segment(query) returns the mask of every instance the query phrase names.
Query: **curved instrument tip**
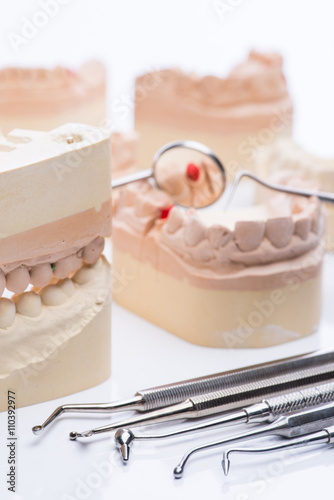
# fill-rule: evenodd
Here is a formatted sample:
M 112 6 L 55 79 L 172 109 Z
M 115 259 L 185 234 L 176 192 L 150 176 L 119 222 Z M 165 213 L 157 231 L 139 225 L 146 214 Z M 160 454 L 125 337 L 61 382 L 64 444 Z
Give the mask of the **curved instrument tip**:
M 39 425 L 36 425 L 38 426 L 34 426 L 32 429 L 32 432 L 36 435 L 40 434 L 43 429 L 43 426 Z
M 80 436 L 79 435 L 76 431 L 71 431 L 73 432 L 70 432 L 69 436 L 70 440 L 74 441 L 74 440 L 78 439 L 76 438 Z
M 82 432 L 78 432 L 74 431 L 70 432 L 69 436 L 70 440 L 75 440 L 78 438 L 83 438 L 90 437 L 94 434 L 93 430 L 89 430 L 89 431 Z
M 180 479 L 182 477 L 183 473 L 183 468 L 179 465 L 175 467 L 173 472 L 175 480 L 176 479 Z

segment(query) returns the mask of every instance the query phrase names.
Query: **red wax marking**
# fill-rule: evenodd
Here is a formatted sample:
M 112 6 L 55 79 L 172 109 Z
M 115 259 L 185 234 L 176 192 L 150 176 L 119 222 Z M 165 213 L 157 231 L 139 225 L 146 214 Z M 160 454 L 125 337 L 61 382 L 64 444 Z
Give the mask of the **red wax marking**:
M 186 173 L 189 179 L 190 179 L 193 181 L 197 181 L 199 177 L 200 173 L 200 170 L 198 166 L 192 163 L 187 164 Z
M 160 218 L 162 219 L 166 219 L 168 216 L 170 211 L 173 207 L 175 205 L 171 205 L 167 207 L 163 207 L 161 210 L 161 213 Z
M 286 79 L 284 74 L 285 73 L 281 72 L 282 80 L 283 78 L 284 83 L 286 83 Z

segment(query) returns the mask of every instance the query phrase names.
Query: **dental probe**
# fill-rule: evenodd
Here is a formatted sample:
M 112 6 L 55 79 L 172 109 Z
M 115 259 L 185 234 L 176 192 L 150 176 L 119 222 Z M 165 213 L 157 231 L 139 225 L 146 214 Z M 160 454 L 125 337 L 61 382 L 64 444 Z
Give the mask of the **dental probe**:
M 89 437 L 94 435 L 112 431 L 122 427 L 128 427 L 133 425 L 150 424 L 178 419 L 191 418 L 197 418 L 230 410 L 261 401 L 265 397 L 272 395 L 276 395 L 283 394 L 290 390 L 298 390 L 304 387 L 313 386 L 318 383 L 324 383 L 330 381 L 334 381 L 334 362 L 321 366 L 284 374 L 279 376 L 253 382 L 239 386 L 229 388 L 219 391 L 192 397 L 181 403 L 130 418 L 130 419 L 113 423 L 108 425 L 81 432 L 72 431 L 70 434 L 70 439 L 75 440 L 79 437 Z
M 324 192 L 316 190 L 302 189 L 289 186 L 284 186 L 280 184 L 270 183 L 250 172 L 245 170 L 242 170 L 237 173 L 228 193 L 224 203 L 224 210 L 227 210 L 234 196 L 238 186 L 240 182 L 243 177 L 247 177 L 253 180 L 259 184 L 269 189 L 279 192 L 294 195 L 306 197 L 317 197 L 322 202 L 327 203 L 334 204 L 334 197 L 333 193 L 329 192 Z
M 232 386 L 245 384 L 257 380 L 314 366 L 314 367 L 334 361 L 334 350 L 322 350 L 251 366 L 169 384 L 139 391 L 132 397 L 127 399 L 108 403 L 74 404 L 67 404 L 57 407 L 42 425 L 33 426 L 32 430 L 35 434 L 39 433 L 60 416 L 66 413 L 112 413 L 117 411 L 136 410 L 142 412 L 164 407 L 183 402 L 190 397 L 223 389 Z
M 285 439 L 276 444 L 265 447 L 257 448 L 230 448 L 224 452 L 222 463 L 222 467 L 226 476 L 228 475 L 231 462 L 229 456 L 233 453 L 263 453 L 279 451 L 289 448 L 301 447 L 316 444 L 334 444 L 334 426 L 330 426 L 322 430 L 292 439 Z
M 198 452 L 236 441 L 252 439 L 268 435 L 277 435 L 290 438 L 322 430 L 329 425 L 334 425 L 334 402 L 326 404 L 286 416 L 281 416 L 275 421 L 267 425 L 256 428 L 249 431 L 222 439 L 217 441 L 202 445 L 192 449 L 185 454 L 178 465 L 174 469 L 174 477 L 178 479 L 182 477 L 186 463 L 192 455 Z
M 216 419 L 208 421 L 162 434 L 146 435 L 134 434 L 130 429 L 120 428 L 115 434 L 115 439 L 116 445 L 120 452 L 123 462 L 127 462 L 129 457 L 131 443 L 136 440 L 143 441 L 157 439 L 172 438 L 184 434 L 214 427 L 226 424 L 243 423 L 261 423 L 275 420 L 279 415 L 295 412 L 302 409 L 307 408 L 326 403 L 330 401 L 334 401 L 334 383 L 324 384 L 314 387 L 276 397 L 266 399 L 261 402 L 224 415 Z

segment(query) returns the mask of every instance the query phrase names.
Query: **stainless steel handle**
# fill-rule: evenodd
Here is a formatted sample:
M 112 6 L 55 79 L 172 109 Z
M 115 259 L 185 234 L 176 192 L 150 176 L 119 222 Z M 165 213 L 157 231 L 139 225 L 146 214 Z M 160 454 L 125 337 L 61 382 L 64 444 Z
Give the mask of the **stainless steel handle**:
M 334 374 L 334 363 L 330 363 L 321 367 L 312 367 L 308 369 L 297 371 L 293 373 L 287 373 L 279 376 L 261 380 L 235 387 L 228 388 L 224 390 L 189 398 L 193 406 L 194 413 L 194 417 L 200 417 L 217 413 L 240 407 L 240 406 L 258 402 L 266 396 L 279 393 L 283 394 L 298 387 L 306 387 L 329 380 L 333 380 Z M 289 406 L 293 405 L 293 397 L 286 399 L 285 407 L 287 412 Z M 334 397 L 334 384 L 333 384 L 331 393 L 325 396 L 329 401 Z M 275 398 L 274 404 L 278 412 L 279 408 L 283 403 Z M 300 404 L 303 409 L 305 397 L 299 395 Z M 314 400 L 315 396 L 314 394 L 307 399 Z M 281 414 L 285 412 L 279 412 Z
M 287 430 L 281 434 L 288 437 L 292 437 L 324 429 L 326 426 L 330 426 L 334 424 L 334 404 L 333 402 L 296 413 L 285 417 Z
M 112 188 L 116 188 L 131 183 L 136 182 L 140 180 L 147 179 L 153 176 L 154 172 L 154 171 L 151 167 L 151 169 L 142 170 L 138 172 L 131 174 L 122 177 L 112 181 Z
M 222 439 L 201 445 L 191 449 L 184 455 L 179 463 L 174 470 L 174 477 L 179 478 L 182 476 L 185 466 L 191 456 L 196 453 L 233 442 L 244 440 L 254 439 L 262 436 L 271 435 L 279 435 L 285 437 L 293 437 L 321 430 L 330 425 L 334 425 L 334 403 L 332 402 L 318 408 L 317 407 L 287 416 L 282 416 L 270 424 L 263 426 L 257 426 L 244 433 L 226 436 Z M 328 439 L 332 439 L 329 434 Z
M 265 400 L 268 406 L 268 408 L 273 417 L 287 413 L 291 413 L 305 408 L 314 406 L 334 400 L 334 383 L 327 384 L 322 384 L 321 386 L 308 388 L 292 393 L 271 398 Z
M 210 375 L 157 387 L 151 388 L 137 392 L 133 397 L 120 401 L 108 403 L 63 405 L 59 407 L 47 418 L 43 424 L 34 426 L 32 430 L 35 434 L 39 433 L 58 417 L 64 413 L 72 412 L 103 413 L 110 413 L 116 411 L 133 409 L 141 412 L 154 410 L 181 403 L 194 396 L 235 387 L 239 385 L 244 386 L 259 380 L 296 372 L 304 369 L 315 368 L 321 369 L 324 365 L 334 362 L 334 350 L 323 350 L 299 355 L 270 362 Z M 277 390 L 276 395 L 290 390 L 295 390 L 299 387 L 304 387 L 334 379 L 334 374 L 331 375 L 327 373 L 321 378 L 318 374 L 311 384 L 307 381 L 301 384 L 284 386 L 284 390 Z M 269 391 L 260 393 L 260 399 L 274 393 Z M 233 403 L 230 408 L 235 408 L 239 404 Z
M 147 411 L 161 407 L 168 406 L 182 402 L 189 398 L 202 394 L 223 390 L 235 386 L 249 384 L 257 380 L 295 372 L 298 370 L 320 366 L 334 361 L 334 351 L 330 350 L 323 350 L 264 363 L 259 364 L 202 377 L 179 382 L 138 391 L 135 396 L 141 396 L 141 401 L 137 406 L 138 410 Z M 292 390 L 296 387 L 291 386 L 287 386 L 285 391 Z M 325 382 L 330 379 L 325 378 L 322 380 L 318 380 L 318 383 Z

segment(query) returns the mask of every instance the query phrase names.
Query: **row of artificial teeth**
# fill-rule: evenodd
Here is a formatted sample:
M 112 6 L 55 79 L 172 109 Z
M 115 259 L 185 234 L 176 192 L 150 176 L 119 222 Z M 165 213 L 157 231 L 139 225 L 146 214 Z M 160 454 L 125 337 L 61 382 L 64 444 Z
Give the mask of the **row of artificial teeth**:
M 39 88 L 46 87 L 50 89 L 56 84 L 68 82 L 72 74 L 65 67 L 57 67 L 53 69 L 39 68 L 19 68 L 13 67 L 11 68 L 5 68 L 0 71 L 0 87 L 12 88 L 10 87 L 32 88 L 35 86 Z
M 206 76 L 201 79 L 194 79 L 187 76 L 185 81 L 181 83 L 179 90 L 188 94 L 189 90 L 193 89 L 193 97 L 200 99 L 204 97 L 214 104 L 226 104 L 233 101 L 238 102 L 255 96 L 259 98 L 265 98 L 274 96 L 284 88 L 279 72 L 273 72 L 268 74 L 263 74 L 246 78 L 229 78 L 224 80 L 214 76 Z
M 173 207 L 169 214 L 163 234 L 167 233 L 172 234 L 177 233 L 182 230 L 182 238 L 187 248 L 191 249 L 200 246 L 201 251 L 196 253 L 199 260 L 210 260 L 213 256 L 213 251 L 225 246 L 234 238 L 237 248 L 242 252 L 250 252 L 255 250 L 260 246 L 263 239 L 266 238 L 270 241 L 273 247 L 280 249 L 288 246 L 292 239 L 293 235 L 297 235 L 301 240 L 307 240 L 310 232 L 319 233 L 321 229 L 320 218 L 320 207 L 318 203 L 314 203 L 313 213 L 299 217 L 298 213 L 295 217 L 291 216 L 271 218 L 266 221 L 255 220 L 253 221 L 237 221 L 234 231 L 218 224 L 208 227 L 204 225 L 196 214 L 190 214 L 187 216 L 177 207 Z
M 284 92 L 286 87 L 281 72 L 280 68 L 274 68 L 257 75 L 246 77 L 230 77 L 223 79 L 213 75 L 209 75 L 202 77 L 191 74 L 184 74 L 177 71 L 169 70 L 161 73 L 161 78 L 174 88 L 176 93 L 185 94 L 189 97 L 197 100 L 208 99 L 212 104 L 223 105 L 235 102 L 243 101 L 248 98 L 266 99 L 275 96 Z M 141 85 L 145 86 L 145 75 L 137 80 L 137 86 L 139 90 Z
M 49 284 L 41 289 L 33 289 L 30 291 L 15 295 L 11 299 L 5 298 L 0 298 L 0 327 L 1 329 L 10 327 L 13 323 L 17 313 L 27 317 L 36 318 L 42 313 L 42 303 L 46 306 L 59 306 L 65 303 L 69 298 L 73 296 L 76 290 L 76 285 L 84 285 L 93 280 L 96 271 L 94 265 L 81 267 L 74 275 L 71 279 L 67 278 L 60 280 L 56 283 Z
M 26 290 L 30 282 L 33 286 L 42 287 L 46 285 L 54 278 L 59 279 L 63 279 L 67 277 L 72 273 L 78 270 L 84 264 L 94 264 L 100 256 L 104 247 L 104 239 L 101 237 L 97 237 L 91 243 L 84 247 L 74 254 L 64 258 L 60 259 L 53 265 L 49 263 L 38 264 L 29 270 L 27 266 L 21 265 L 5 275 L 0 269 L 0 297 L 6 288 L 11 292 L 20 294 Z

